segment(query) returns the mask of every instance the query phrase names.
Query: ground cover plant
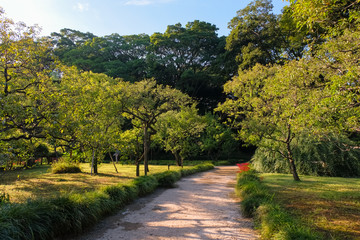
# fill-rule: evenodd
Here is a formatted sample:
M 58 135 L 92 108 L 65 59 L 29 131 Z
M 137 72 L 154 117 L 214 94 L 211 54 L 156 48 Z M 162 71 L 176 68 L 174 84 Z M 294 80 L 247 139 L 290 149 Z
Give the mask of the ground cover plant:
M 324 239 L 359 239 L 360 235 L 360 179 L 356 178 L 340 178 L 324 177 L 302 176 L 302 182 L 294 182 L 289 174 L 262 174 L 263 182 L 274 195 L 274 199 L 282 204 L 290 212 L 300 218 L 310 226 L 324 234 Z
M 179 178 L 180 174 L 183 176 L 193 173 L 211 169 L 214 165 L 204 164 L 188 168 L 183 168 L 177 171 L 169 171 L 164 174 L 159 173 L 151 175 L 138 177 L 126 183 L 119 182 L 108 186 L 104 186 L 96 190 L 79 193 L 73 193 L 57 197 L 32 200 L 22 203 L 8 203 L 0 206 L 0 239 L 12 240 L 15 239 L 52 239 L 60 236 L 64 237 L 70 235 L 80 233 L 86 228 L 93 224 L 104 216 L 111 213 L 127 204 L 137 198 L 153 192 L 157 187 L 169 179 L 169 175 L 174 175 L 170 179 Z

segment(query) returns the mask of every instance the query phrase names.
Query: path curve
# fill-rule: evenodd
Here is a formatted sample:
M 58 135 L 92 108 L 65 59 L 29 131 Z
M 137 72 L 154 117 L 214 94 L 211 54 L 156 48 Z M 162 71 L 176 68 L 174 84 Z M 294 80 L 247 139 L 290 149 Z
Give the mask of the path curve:
M 222 239 L 259 239 L 253 228 L 251 220 L 243 218 L 240 213 L 238 203 L 234 195 L 234 187 L 237 169 L 239 168 L 231 166 L 221 166 L 207 172 L 197 174 L 184 178 L 177 182 L 177 187 L 172 189 L 162 190 L 158 190 L 150 196 L 138 199 L 132 204 L 128 206 L 117 214 L 109 217 L 99 223 L 89 232 L 76 239 L 77 240 L 114 240 L 118 239 L 135 240 L 145 239 L 149 240 L 176 239 Z

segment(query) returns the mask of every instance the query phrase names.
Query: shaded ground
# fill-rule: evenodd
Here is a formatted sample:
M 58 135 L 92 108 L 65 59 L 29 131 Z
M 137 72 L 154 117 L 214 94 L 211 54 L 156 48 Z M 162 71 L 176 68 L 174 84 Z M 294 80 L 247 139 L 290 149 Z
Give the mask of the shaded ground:
M 121 239 L 195 239 L 258 239 L 250 219 L 243 219 L 240 213 L 237 201 L 233 195 L 236 174 L 238 167 L 216 167 L 215 170 L 194 175 L 190 177 L 184 178 L 177 183 L 178 187 L 173 189 L 163 190 L 159 190 L 150 196 L 140 199 L 117 214 L 106 219 L 93 228 L 93 230 L 75 239 L 80 240 L 102 239 L 100 240 Z

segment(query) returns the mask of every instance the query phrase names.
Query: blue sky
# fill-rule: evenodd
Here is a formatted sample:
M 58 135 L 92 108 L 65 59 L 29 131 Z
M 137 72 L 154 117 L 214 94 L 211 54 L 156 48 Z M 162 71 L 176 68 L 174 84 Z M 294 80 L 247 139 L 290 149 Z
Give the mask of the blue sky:
M 60 29 L 67 28 L 78 30 L 84 32 L 91 32 L 98 36 L 102 36 L 117 33 L 121 35 L 125 35 L 145 33 L 150 35 L 156 32 L 164 32 L 167 26 L 179 23 L 185 25 L 188 21 L 198 20 L 205 21 L 214 24 L 219 28 L 218 32 L 219 36 L 228 35 L 229 31 L 227 27 L 228 22 L 237 14 L 235 12 L 245 7 L 251 0 L 0 0 L 0 6 L 4 8 L 7 17 L 11 18 L 16 21 L 22 21 L 29 25 L 38 24 L 42 29 L 42 35 L 48 35 L 52 32 L 59 32 Z M 273 0 L 274 10 L 275 13 L 280 13 L 282 8 L 289 3 L 281 0 Z

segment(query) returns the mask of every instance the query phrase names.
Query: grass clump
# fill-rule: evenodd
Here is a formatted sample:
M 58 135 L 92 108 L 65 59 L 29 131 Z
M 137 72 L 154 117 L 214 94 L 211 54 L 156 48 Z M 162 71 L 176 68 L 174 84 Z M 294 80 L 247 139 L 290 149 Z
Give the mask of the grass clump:
M 0 192 L 0 206 L 2 205 L 10 202 L 10 198 L 9 194 L 8 194 L 4 192 Z
M 151 176 L 142 176 L 137 178 L 133 180 L 133 183 L 137 190 L 140 197 L 148 194 L 151 193 L 157 188 L 158 184 L 157 180 L 154 176 L 150 175 Z
M 154 174 L 158 182 L 160 187 L 170 188 L 175 186 L 176 181 L 178 181 L 181 177 L 181 172 L 177 171 L 165 171 L 165 172 Z
M 63 160 L 60 160 L 52 164 L 51 170 L 53 174 L 68 173 L 80 173 L 81 171 L 81 170 L 78 164 L 71 162 Z
M 256 226 L 260 229 L 262 239 L 293 240 L 299 240 L 303 239 L 306 240 L 321 239 L 321 236 L 313 231 L 300 220 L 297 218 L 291 215 L 281 206 L 275 202 L 273 195 L 253 170 L 240 173 L 237 180 L 236 191 L 237 195 L 242 198 L 241 207 L 244 216 L 249 217 L 254 217 Z

